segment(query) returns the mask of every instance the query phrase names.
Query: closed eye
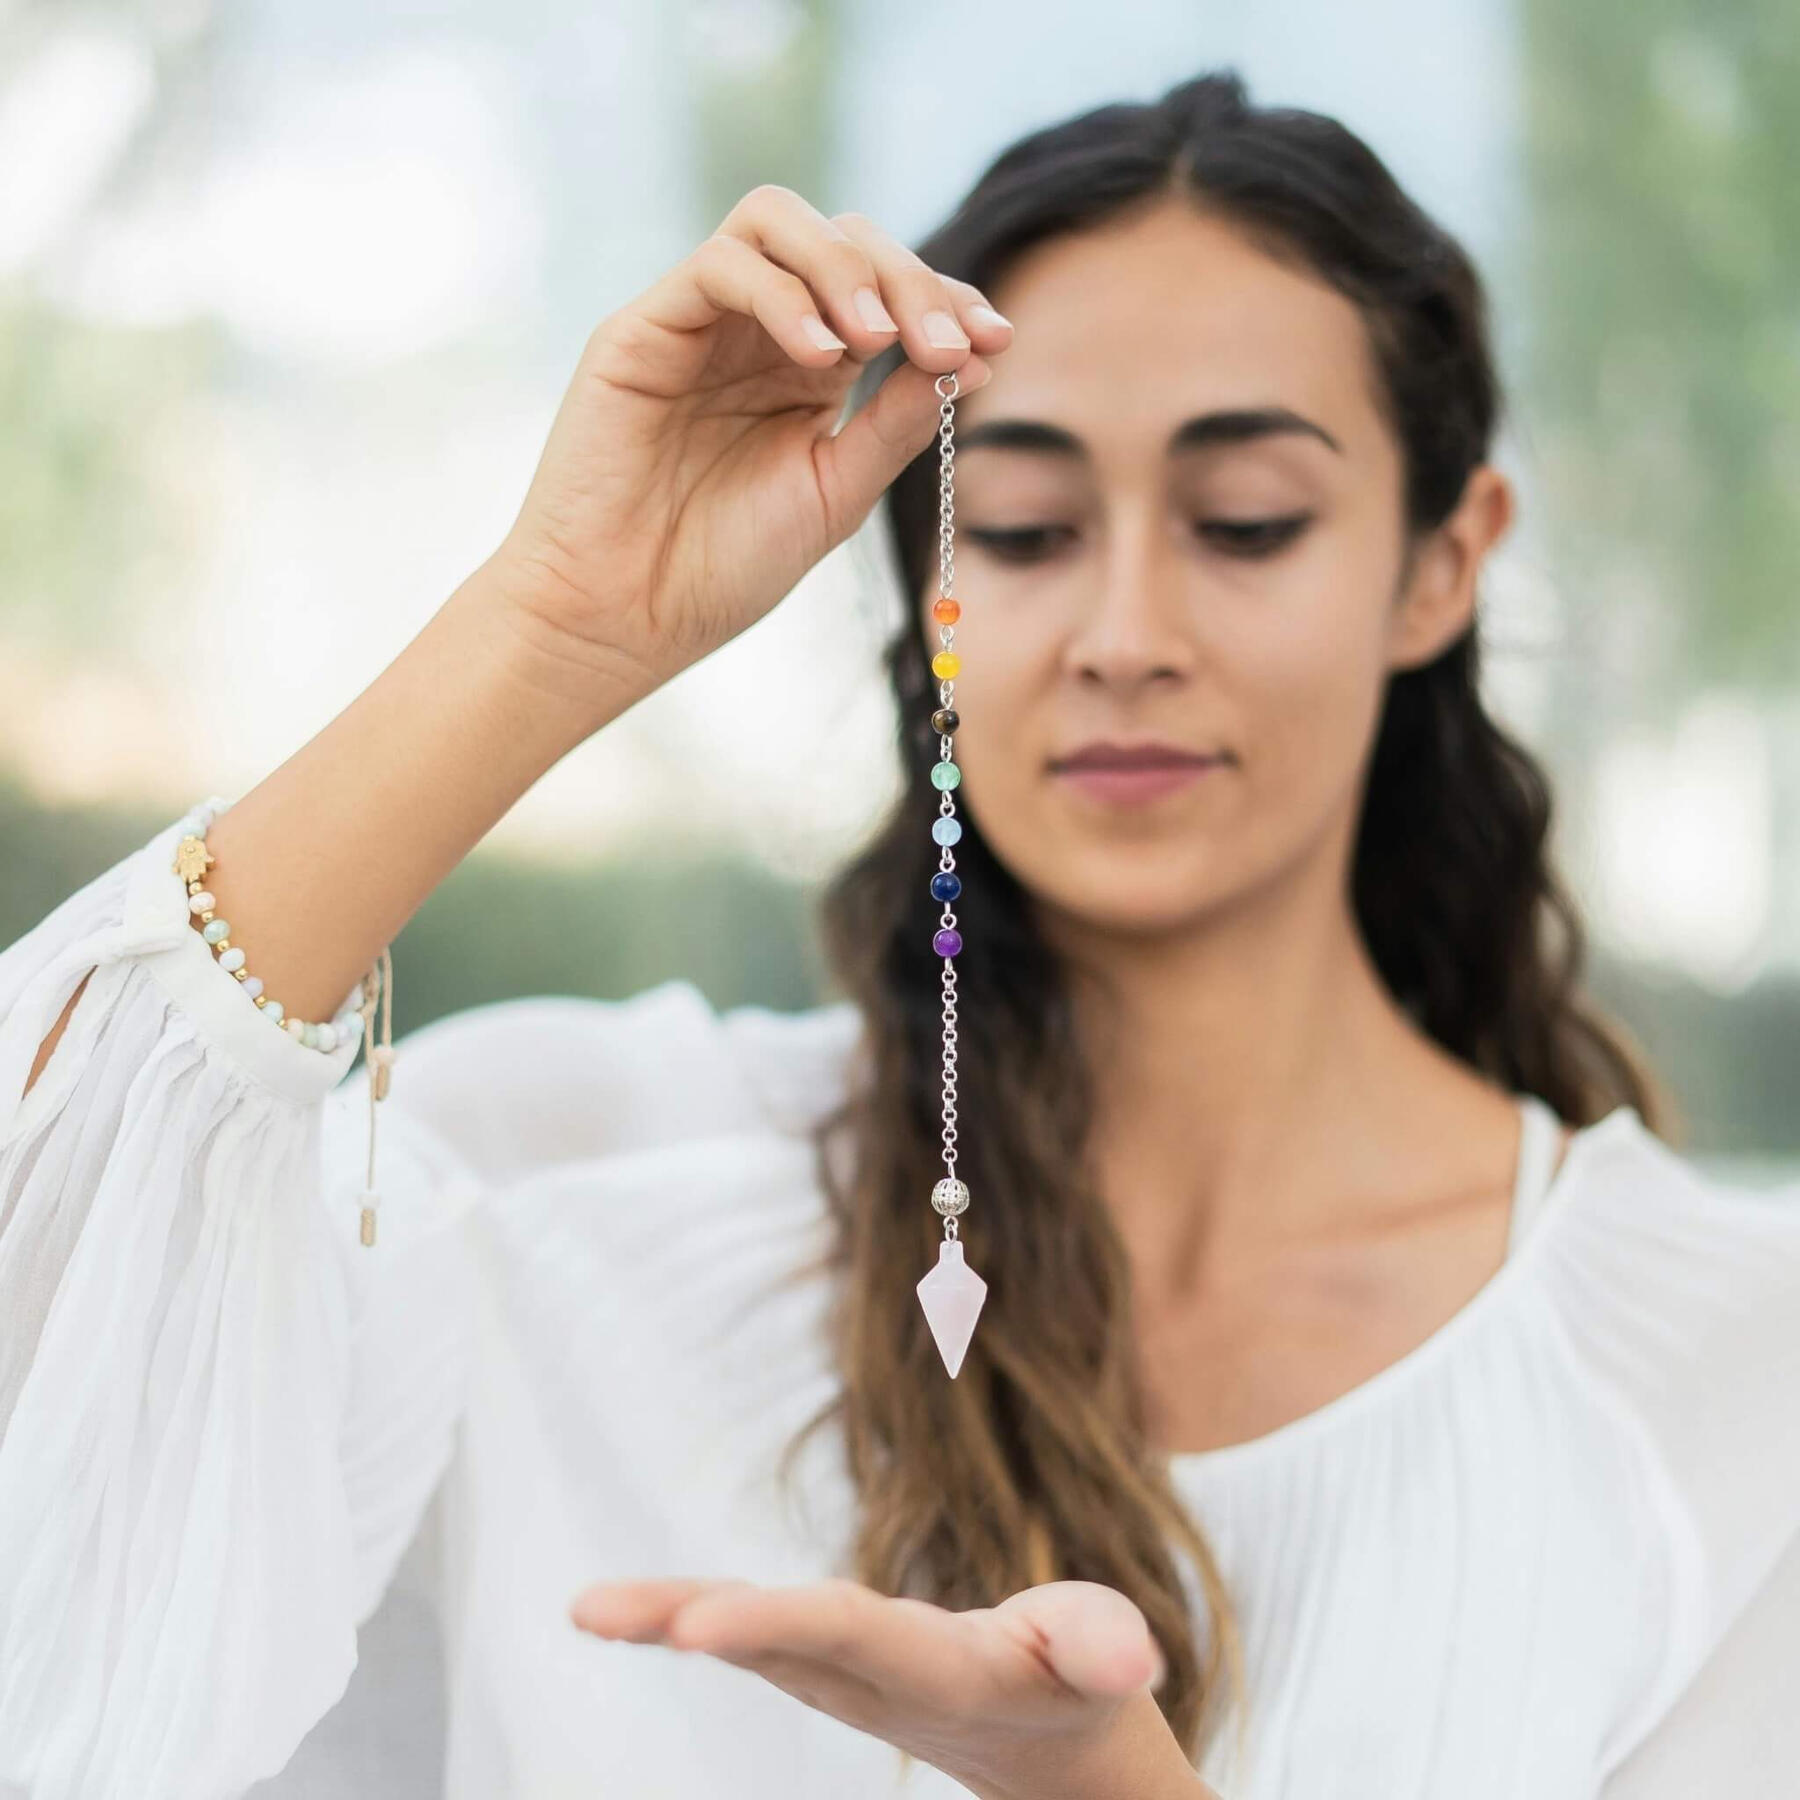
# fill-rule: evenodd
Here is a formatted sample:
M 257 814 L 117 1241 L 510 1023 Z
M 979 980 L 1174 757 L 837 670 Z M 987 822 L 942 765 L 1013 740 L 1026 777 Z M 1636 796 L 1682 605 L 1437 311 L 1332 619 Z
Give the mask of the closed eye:
M 1292 542 L 1311 520 L 1311 513 L 1301 512 L 1296 514 L 1247 519 L 1213 519 L 1200 521 L 1196 528 L 1202 536 L 1218 543 L 1230 553 L 1249 557 L 1270 555 Z
M 1073 527 L 1059 526 L 1038 526 L 1013 528 L 988 528 L 966 527 L 963 534 L 971 542 L 977 544 L 1001 561 L 1019 563 L 1041 560 L 1048 550 L 1049 541 L 1059 535 L 1065 538 L 1076 535 Z
M 1230 554 L 1250 558 L 1272 555 L 1296 539 L 1311 521 L 1313 514 L 1304 511 L 1294 514 L 1242 519 L 1213 518 L 1197 521 L 1195 531 Z M 1053 525 L 1004 528 L 965 526 L 963 536 L 1002 562 L 1020 563 L 1042 561 L 1056 545 L 1078 535 L 1074 527 Z

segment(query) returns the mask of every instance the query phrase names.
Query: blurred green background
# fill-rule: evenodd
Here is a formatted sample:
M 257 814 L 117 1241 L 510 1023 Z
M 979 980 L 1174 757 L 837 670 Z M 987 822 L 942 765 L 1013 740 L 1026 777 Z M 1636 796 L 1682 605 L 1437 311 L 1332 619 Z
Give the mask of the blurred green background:
M 1150 4 L 1110 9 L 1103 37 L 1081 5 L 892 8 L 813 1 L 584 5 L 473 0 L 426 10 L 192 0 L 165 5 L 0 8 L 0 943 L 196 799 L 241 793 L 352 700 L 506 527 L 571 361 L 592 323 L 687 250 L 757 181 L 787 182 L 827 211 L 856 206 L 907 238 L 923 233 L 999 146 L 1037 122 L 1229 63 L 1261 98 L 1321 107 L 1358 129 L 1475 253 L 1490 284 L 1510 411 L 1499 460 L 1521 485 L 1522 524 L 1494 560 L 1486 604 L 1494 703 L 1548 759 L 1559 789 L 1558 851 L 1591 921 L 1594 983 L 1674 1084 L 1695 1150 L 1775 1171 L 1800 1161 L 1800 473 L 1800 11 L 1787 0 L 1390 1 L 1352 17 L 1320 0 L 1251 8 Z M 777 612 L 566 759 L 424 907 L 395 946 L 397 1030 L 469 1003 L 529 991 L 621 995 L 681 973 L 719 1000 L 801 1006 L 823 996 L 811 897 L 892 793 L 891 731 L 874 652 L 897 601 L 868 533 L 822 564 Z

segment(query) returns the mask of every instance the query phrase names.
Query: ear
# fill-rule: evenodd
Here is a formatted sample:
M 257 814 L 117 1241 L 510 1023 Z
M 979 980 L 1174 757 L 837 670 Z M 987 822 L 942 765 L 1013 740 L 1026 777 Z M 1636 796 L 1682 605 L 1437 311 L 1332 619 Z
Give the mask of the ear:
M 1510 526 L 1514 510 L 1513 486 L 1501 472 L 1485 462 L 1471 471 L 1458 504 L 1448 518 L 1417 546 L 1389 627 L 1389 665 L 1400 670 L 1430 663 L 1467 628 L 1475 614 L 1478 577 L 1487 553 Z

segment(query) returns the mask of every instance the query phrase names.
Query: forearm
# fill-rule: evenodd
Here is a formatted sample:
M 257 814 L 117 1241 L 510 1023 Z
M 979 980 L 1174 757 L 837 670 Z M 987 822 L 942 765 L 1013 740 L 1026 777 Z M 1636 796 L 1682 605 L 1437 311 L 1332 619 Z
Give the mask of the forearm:
M 1189 1764 L 1152 1694 L 1144 1691 L 1122 1705 L 1106 1738 L 1073 1752 L 1061 1744 L 1031 1767 L 1018 1769 L 998 1784 L 978 1784 L 973 1791 L 983 1800 L 1222 1800 Z
M 578 678 L 558 662 L 551 647 L 529 637 L 498 591 L 500 577 L 486 564 L 451 596 L 422 630 L 352 704 L 214 822 L 207 839 L 217 859 L 206 884 L 268 994 L 281 1000 L 288 1015 L 316 1020 L 327 1015 L 440 882 L 551 765 L 640 696 L 595 676 Z

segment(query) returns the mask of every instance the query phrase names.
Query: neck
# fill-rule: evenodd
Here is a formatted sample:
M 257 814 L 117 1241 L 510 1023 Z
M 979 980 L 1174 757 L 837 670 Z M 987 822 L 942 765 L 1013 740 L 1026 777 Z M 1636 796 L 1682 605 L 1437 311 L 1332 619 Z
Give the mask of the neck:
M 1077 1011 L 1097 1081 L 1091 1151 L 1094 1172 L 1138 1263 L 1166 1296 L 1190 1289 L 1202 1264 L 1240 1248 L 1328 1228 L 1357 1203 L 1385 1204 L 1400 1187 L 1458 1180 L 1468 1168 L 1456 1131 L 1492 1134 L 1495 1095 L 1489 1085 L 1427 1038 L 1390 996 L 1369 958 L 1339 877 L 1314 869 L 1262 887 L 1176 930 L 1132 935 L 1053 927 L 1072 968 Z

